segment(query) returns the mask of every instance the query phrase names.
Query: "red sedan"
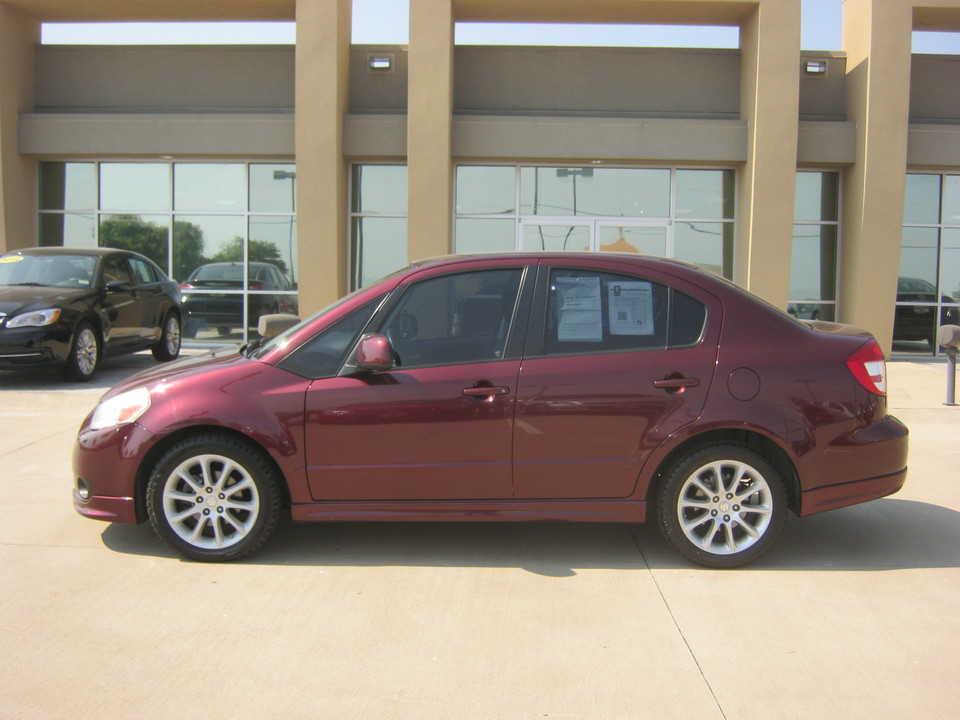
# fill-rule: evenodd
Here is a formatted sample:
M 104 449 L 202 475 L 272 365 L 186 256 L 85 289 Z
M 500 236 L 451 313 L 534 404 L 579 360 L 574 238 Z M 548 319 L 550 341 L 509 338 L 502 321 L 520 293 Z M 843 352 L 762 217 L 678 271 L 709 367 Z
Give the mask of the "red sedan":
M 298 521 L 435 520 L 643 522 L 650 516 L 681 555 L 709 567 L 734 567 L 756 559 L 776 540 L 788 510 L 802 516 L 886 496 L 898 490 L 905 480 L 908 430 L 887 412 L 884 353 L 869 333 L 846 325 L 796 319 L 721 279 L 680 262 L 634 255 L 543 253 L 453 257 L 417 263 L 359 291 L 264 343 L 181 361 L 137 376 L 109 391 L 81 427 L 74 455 L 75 508 L 86 517 L 125 523 L 151 522 L 160 536 L 188 559 L 222 561 L 247 557 L 265 543 L 283 512 Z

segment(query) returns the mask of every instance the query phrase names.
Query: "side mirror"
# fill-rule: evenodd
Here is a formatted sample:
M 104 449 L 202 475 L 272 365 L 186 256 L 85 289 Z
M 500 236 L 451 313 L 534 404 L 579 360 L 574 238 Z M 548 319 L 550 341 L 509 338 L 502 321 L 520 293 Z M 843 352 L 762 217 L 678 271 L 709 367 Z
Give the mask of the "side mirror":
M 358 370 L 369 372 L 386 371 L 396 366 L 393 359 L 393 351 L 390 341 L 384 334 L 367 334 L 362 337 L 356 347 L 351 365 Z
M 264 338 L 271 338 L 279 335 L 295 325 L 300 321 L 296 315 L 283 313 L 262 315 L 258 321 L 258 333 Z
M 106 290 L 109 292 L 130 292 L 133 286 L 128 282 L 118 280 L 111 281 L 106 284 Z

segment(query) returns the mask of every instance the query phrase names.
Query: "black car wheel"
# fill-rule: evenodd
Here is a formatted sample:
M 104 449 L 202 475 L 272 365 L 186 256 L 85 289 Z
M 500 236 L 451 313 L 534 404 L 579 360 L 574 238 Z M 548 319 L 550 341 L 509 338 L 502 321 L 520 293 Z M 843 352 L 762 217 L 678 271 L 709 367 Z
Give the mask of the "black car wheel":
M 179 355 L 181 346 L 181 330 L 179 318 L 175 312 L 168 312 L 163 322 L 160 340 L 152 347 L 152 354 L 158 361 L 163 362 L 169 361 L 174 359 Z
M 704 448 L 681 460 L 667 475 L 659 499 L 659 523 L 664 537 L 681 555 L 698 564 L 713 568 L 732 568 L 751 562 L 767 551 L 781 531 L 786 515 L 786 496 L 779 474 L 765 458 L 750 449 L 734 445 L 720 445 Z
M 164 454 L 155 467 L 147 488 L 148 513 L 157 534 L 179 553 L 188 559 L 212 562 L 236 560 L 252 554 L 266 542 L 278 522 L 281 504 L 280 480 L 271 464 L 258 452 L 241 440 L 215 435 L 199 435 L 176 444 Z
M 94 375 L 99 361 L 100 351 L 100 343 L 96 331 L 89 322 L 82 321 L 76 329 L 64 373 L 67 378 L 74 381 L 89 381 Z

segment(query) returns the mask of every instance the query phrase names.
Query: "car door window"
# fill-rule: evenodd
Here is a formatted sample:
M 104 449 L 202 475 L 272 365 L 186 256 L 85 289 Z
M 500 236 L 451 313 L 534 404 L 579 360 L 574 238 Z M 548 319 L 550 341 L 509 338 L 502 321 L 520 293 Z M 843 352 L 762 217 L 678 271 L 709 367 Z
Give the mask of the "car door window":
M 313 379 L 336 376 L 348 350 L 353 346 L 359 334 L 367 324 L 376 309 L 382 302 L 384 296 L 380 296 L 348 314 L 318 334 L 281 362 L 280 367 L 303 377 Z
M 430 278 L 408 288 L 381 328 L 390 340 L 400 365 L 406 367 L 429 366 L 495 361 L 503 358 L 513 318 L 522 275 L 522 269 L 503 269 L 461 273 Z
M 157 281 L 151 267 L 145 262 L 137 258 L 131 258 L 130 262 L 137 285 L 149 284 Z
M 135 285 L 134 280 L 126 263 L 122 258 L 116 257 L 109 257 L 104 260 L 103 279 L 104 285 L 117 282 L 127 283 L 129 285 Z
M 550 275 L 543 341 L 543 355 L 558 355 L 664 349 L 696 343 L 702 334 L 706 310 L 700 302 L 663 284 L 642 278 L 591 270 L 569 269 L 553 269 Z

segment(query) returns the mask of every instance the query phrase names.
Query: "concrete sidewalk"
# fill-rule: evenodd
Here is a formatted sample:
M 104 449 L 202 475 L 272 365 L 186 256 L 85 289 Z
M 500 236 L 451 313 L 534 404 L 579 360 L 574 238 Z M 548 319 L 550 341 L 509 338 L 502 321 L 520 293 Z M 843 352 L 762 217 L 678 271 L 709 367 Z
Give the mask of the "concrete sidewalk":
M 77 427 L 103 387 L 64 388 L 55 378 L 16 385 L 0 377 L 0 458 L 7 501 L 0 510 L 0 718 L 144 719 L 187 718 L 496 718 L 611 719 L 956 718 L 960 707 L 960 612 L 960 495 L 956 490 L 960 452 L 960 407 L 945 407 L 945 363 L 890 362 L 890 406 L 911 429 L 911 468 L 905 489 L 891 498 L 804 519 L 791 518 L 775 548 L 755 565 L 736 571 L 709 571 L 688 565 L 668 549 L 654 528 L 607 525 L 375 524 L 283 525 L 264 551 L 244 563 L 220 566 L 182 562 L 147 527 L 112 526 L 83 519 L 71 509 L 70 456 Z

